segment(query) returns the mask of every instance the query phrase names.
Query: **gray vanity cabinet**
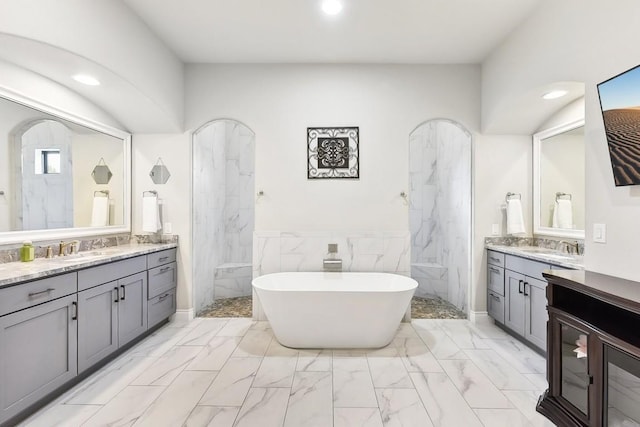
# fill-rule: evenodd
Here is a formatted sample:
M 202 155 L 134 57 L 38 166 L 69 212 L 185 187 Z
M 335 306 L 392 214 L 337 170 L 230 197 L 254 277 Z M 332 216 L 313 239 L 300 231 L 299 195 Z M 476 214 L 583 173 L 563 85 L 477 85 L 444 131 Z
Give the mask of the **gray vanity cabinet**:
M 489 316 L 490 316 L 500 323 L 505 323 L 505 283 L 504 254 L 493 251 L 488 251 L 487 264 L 487 307 Z
M 82 372 L 147 330 L 147 289 L 146 256 L 133 258 L 79 271 L 78 332 L 78 362 L 79 372 Z M 136 272 L 125 277 L 121 275 Z M 96 284 L 102 281 L 107 283 Z
M 149 328 L 159 323 L 176 312 L 176 298 L 177 276 L 176 249 L 168 249 L 170 250 L 161 251 L 147 256 L 148 272 L 148 326 Z
M 546 351 L 546 324 L 548 317 L 546 307 L 547 303 L 546 296 L 546 287 L 547 283 L 542 276 L 542 272 L 553 267 L 549 264 L 510 255 L 505 255 L 505 325 L 537 347 Z
M 79 310 L 78 315 L 78 371 L 82 372 L 118 349 L 118 309 L 117 305 L 118 293 L 117 281 L 113 281 L 79 292 L 78 297 Z
M 6 288 L 0 290 L 0 423 L 12 417 L 63 385 L 77 375 L 77 324 L 76 320 L 77 308 L 77 275 L 72 273 Z M 15 307 L 26 307 L 18 311 L 11 312 Z M 12 306 L 5 303 L 11 300 Z

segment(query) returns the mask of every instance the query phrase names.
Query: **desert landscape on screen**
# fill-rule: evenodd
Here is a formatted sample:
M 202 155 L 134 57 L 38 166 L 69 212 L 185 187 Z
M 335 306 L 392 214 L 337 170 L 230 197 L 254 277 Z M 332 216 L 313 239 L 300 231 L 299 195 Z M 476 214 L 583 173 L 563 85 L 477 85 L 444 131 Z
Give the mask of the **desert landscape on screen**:
M 640 106 L 634 107 L 608 110 L 603 113 L 604 120 L 610 154 L 612 163 L 614 170 L 614 177 L 616 186 L 631 185 L 640 182 Z

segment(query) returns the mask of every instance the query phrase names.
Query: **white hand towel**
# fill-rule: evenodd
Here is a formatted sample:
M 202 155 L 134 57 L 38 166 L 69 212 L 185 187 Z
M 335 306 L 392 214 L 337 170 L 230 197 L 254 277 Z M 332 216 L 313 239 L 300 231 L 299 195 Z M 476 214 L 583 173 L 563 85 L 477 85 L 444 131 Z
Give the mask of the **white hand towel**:
M 156 233 L 160 228 L 159 211 L 158 200 L 157 196 L 143 196 L 142 215 L 142 230 L 145 232 L 149 232 Z
M 507 207 L 506 211 L 507 217 L 507 234 L 512 235 L 518 235 L 525 234 L 525 229 L 521 201 L 518 199 L 509 199 L 507 202 Z
M 571 200 L 565 199 L 557 199 L 554 206 L 553 219 L 553 228 L 564 228 L 571 229 L 573 228 L 572 209 L 572 204 Z
M 107 226 L 109 222 L 109 198 L 102 196 L 94 196 L 93 201 L 92 209 L 91 226 L 94 227 L 103 226 Z

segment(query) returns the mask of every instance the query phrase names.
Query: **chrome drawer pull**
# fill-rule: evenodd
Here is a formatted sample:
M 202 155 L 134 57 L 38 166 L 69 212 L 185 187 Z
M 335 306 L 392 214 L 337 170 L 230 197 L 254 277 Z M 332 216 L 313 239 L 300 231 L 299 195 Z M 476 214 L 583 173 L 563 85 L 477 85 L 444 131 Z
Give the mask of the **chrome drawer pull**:
M 500 274 L 500 270 L 499 270 L 496 268 L 490 267 L 490 271 L 496 273 L 496 274 Z
M 35 297 L 39 295 L 49 293 L 55 291 L 55 288 L 48 288 L 48 289 L 41 291 L 28 293 L 28 297 L 33 298 L 31 297 Z
M 168 293 L 158 298 L 158 302 L 162 302 L 165 299 L 171 294 Z
M 161 274 L 166 272 L 170 270 L 172 268 L 169 266 L 165 267 L 164 267 L 160 269 L 158 274 Z
M 496 262 L 500 262 L 500 259 L 499 258 L 491 257 L 490 258 L 491 260 Z
M 159 260 L 159 262 L 165 261 L 170 258 L 167 256 L 163 256 L 165 257 L 161 257 L 157 260 Z

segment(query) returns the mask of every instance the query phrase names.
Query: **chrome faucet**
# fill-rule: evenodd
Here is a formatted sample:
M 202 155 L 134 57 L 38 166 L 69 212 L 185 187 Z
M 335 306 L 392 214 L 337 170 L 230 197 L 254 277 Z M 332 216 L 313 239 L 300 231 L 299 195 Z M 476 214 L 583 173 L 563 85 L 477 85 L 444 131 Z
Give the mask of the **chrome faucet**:
M 580 247 L 578 242 L 577 241 L 573 242 L 569 242 L 564 240 L 562 240 L 558 242 L 557 246 L 560 247 L 562 246 L 560 245 L 564 245 L 568 254 L 573 254 L 580 255 Z

